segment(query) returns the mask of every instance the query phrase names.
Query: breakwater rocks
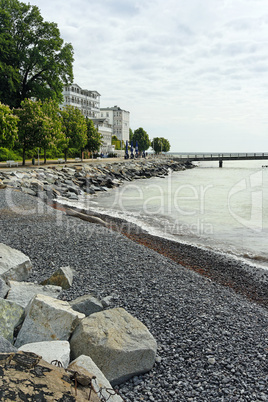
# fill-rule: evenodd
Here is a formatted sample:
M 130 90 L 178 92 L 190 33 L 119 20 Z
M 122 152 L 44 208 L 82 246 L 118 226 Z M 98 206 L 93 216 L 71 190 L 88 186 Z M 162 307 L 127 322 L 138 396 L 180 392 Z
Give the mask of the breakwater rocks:
M 41 198 L 45 201 L 59 197 L 63 197 L 70 200 L 77 200 L 79 195 L 88 194 L 94 194 L 100 191 L 107 191 L 108 189 L 116 187 L 126 181 L 131 181 L 137 179 L 144 179 L 154 177 L 163 177 L 169 174 L 170 171 L 178 171 L 193 167 L 192 163 L 182 163 L 164 158 L 153 158 L 155 159 L 116 162 L 112 163 L 101 162 L 97 164 L 80 164 L 72 166 L 63 165 L 65 166 L 41 167 L 29 170 L 21 169 L 14 171 L 4 171 L 0 172 L 0 188 L 11 187 L 33 196 L 37 196 Z
M 47 279 L 41 283 L 24 282 L 28 277 L 32 269 L 31 261 L 25 254 L 4 244 L 0 243 L 0 363 L 0 400 L 27 400 L 36 400 L 37 396 L 43 400 L 94 400 L 89 398 L 79 399 L 71 398 L 75 393 L 74 384 L 71 380 L 72 375 L 81 386 L 85 386 L 102 401 L 121 402 L 122 398 L 113 390 L 111 385 L 121 384 L 130 378 L 151 370 L 155 362 L 157 345 L 155 340 L 145 325 L 122 308 L 109 308 L 109 296 L 100 301 L 89 293 L 69 302 L 58 299 L 62 290 L 72 287 L 73 272 L 70 267 L 59 268 Z M 65 368 L 66 372 L 56 373 L 40 383 L 39 377 L 56 369 L 44 365 L 44 361 Z M 58 378 L 60 383 L 55 387 L 53 377 Z

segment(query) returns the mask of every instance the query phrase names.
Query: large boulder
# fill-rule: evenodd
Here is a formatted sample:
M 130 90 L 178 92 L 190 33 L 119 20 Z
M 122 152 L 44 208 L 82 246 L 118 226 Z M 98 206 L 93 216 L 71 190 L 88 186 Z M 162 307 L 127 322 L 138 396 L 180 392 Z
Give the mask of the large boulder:
M 96 298 L 89 294 L 76 298 L 76 299 L 69 302 L 73 310 L 78 311 L 85 314 L 86 316 L 90 316 L 89 315 L 103 310 L 103 306 L 101 302 Z
M 15 353 L 0 354 L 0 401 L 40 401 L 83 402 L 88 401 L 89 389 L 76 384 L 74 380 L 73 375 L 68 373 L 64 368 L 57 367 L 48 363 L 35 354 L 27 352 L 20 351 Z M 101 400 L 93 391 L 90 398 L 90 402 L 100 402 Z
M 8 301 L 5 299 L 0 299 L 0 335 L 2 336 L 10 342 L 12 343 L 13 341 L 13 337 L 14 329 L 22 322 L 24 315 L 24 309 L 16 303 Z
M 0 276 L 0 298 L 5 298 L 10 288 L 6 283 L 5 280 L 3 280 Z
M 93 361 L 89 356 L 81 355 L 76 359 L 68 366 L 68 370 L 77 373 L 77 380 L 81 385 L 88 386 L 91 382 L 91 386 L 97 395 L 101 398 L 106 401 L 115 402 L 123 402 L 123 400 L 112 388 L 110 383 Z
M 155 340 L 145 325 L 121 308 L 117 308 L 92 314 L 81 321 L 74 332 L 70 341 L 71 347 L 71 358 L 75 359 L 81 355 L 85 355 L 90 356 L 112 385 L 118 384 L 125 381 L 131 377 L 148 371 L 152 368 L 155 361 L 157 345 Z
M 68 367 L 70 360 L 70 345 L 68 341 L 62 341 L 58 340 L 58 341 L 35 342 L 23 345 L 18 349 L 19 351 L 30 352 L 40 355 L 42 358 L 44 360 L 51 364 L 54 362 L 63 367 L 66 368 Z
M 80 321 L 85 315 L 75 311 L 71 308 L 68 302 L 55 299 L 45 295 L 37 294 L 32 300 L 26 308 L 26 316 L 16 340 L 15 346 L 19 347 L 26 343 L 61 340 L 68 340 L 70 337 L 73 331 Z
M 5 280 L 14 280 L 21 281 L 27 279 L 32 268 L 31 260 L 24 254 L 18 250 L 12 248 L 0 242 L 0 276 Z
M 71 267 L 67 266 L 66 267 L 62 267 L 53 273 L 51 277 L 45 280 L 40 284 L 45 285 L 53 285 L 60 286 L 64 289 L 68 289 L 71 287 L 73 280 L 73 271 Z
M 24 308 L 26 308 L 31 299 L 38 294 L 43 294 L 55 298 L 59 296 L 62 290 L 61 286 L 45 285 L 39 285 L 29 282 L 25 282 L 9 281 L 10 287 L 11 287 L 7 296 L 7 300 L 15 302 L 20 305 Z

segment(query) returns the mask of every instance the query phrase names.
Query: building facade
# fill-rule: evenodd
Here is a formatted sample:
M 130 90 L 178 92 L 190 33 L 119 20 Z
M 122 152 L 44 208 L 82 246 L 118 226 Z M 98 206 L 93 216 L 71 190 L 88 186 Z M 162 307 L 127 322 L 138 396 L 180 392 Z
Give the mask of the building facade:
M 117 106 L 113 106 L 115 107 L 105 108 L 100 108 L 100 117 L 102 118 L 106 118 L 109 122 L 112 127 L 112 135 L 115 135 L 121 142 L 122 140 L 125 142 L 130 139 L 129 138 L 129 129 L 130 113 L 127 111 L 123 110 L 119 107 Z
M 99 117 L 100 109 L 100 95 L 97 91 L 93 90 L 82 89 L 78 84 L 72 84 L 68 86 L 64 86 L 63 95 L 64 101 L 61 107 L 69 105 L 73 106 L 81 110 L 82 114 L 86 117 L 91 119 Z
M 96 129 L 102 136 L 102 143 L 101 150 L 104 154 L 114 152 L 114 146 L 112 146 L 112 127 L 109 123 L 109 121 L 105 118 L 93 118 L 92 120 Z

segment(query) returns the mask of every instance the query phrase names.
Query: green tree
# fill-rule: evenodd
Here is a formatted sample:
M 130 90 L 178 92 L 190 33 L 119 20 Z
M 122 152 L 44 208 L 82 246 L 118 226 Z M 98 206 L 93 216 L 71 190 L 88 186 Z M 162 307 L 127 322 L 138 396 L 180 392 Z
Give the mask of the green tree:
M 61 130 L 61 120 L 59 114 L 59 109 L 57 104 L 55 101 L 49 100 L 43 102 L 39 100 L 37 101 L 26 99 L 21 103 L 21 108 L 14 110 L 19 118 L 18 129 L 18 134 L 19 142 L 22 147 L 23 153 L 23 165 L 25 165 L 25 160 L 26 152 L 35 148 L 39 147 L 43 149 L 45 158 L 44 162 L 46 163 L 46 153 L 47 149 L 56 149 L 59 145 L 63 143 L 65 139 Z
M 0 101 L 13 107 L 19 107 L 22 100 L 32 97 L 43 100 L 50 98 L 62 102 L 62 95 L 63 85 L 73 81 L 73 71 L 72 66 L 73 60 L 73 49 L 71 44 L 65 42 L 61 39 L 59 30 L 56 24 L 44 21 L 37 6 L 23 3 L 16 0 L 0 0 Z
M 162 144 L 162 151 L 165 152 L 169 152 L 170 148 L 170 144 L 168 140 L 162 137 L 161 136 Z
M 0 146 L 5 146 L 11 149 L 13 148 L 14 144 L 18 137 L 18 117 L 12 113 L 11 108 L 10 110 L 9 106 L 5 105 L 0 102 Z
M 95 127 L 93 121 L 90 119 L 86 119 L 87 129 L 87 143 L 85 147 L 88 151 L 93 152 L 99 151 L 100 147 L 102 144 L 102 137 L 101 135 Z
M 25 165 L 26 152 L 32 149 L 36 146 L 37 139 L 40 135 L 40 131 L 42 128 L 41 114 L 42 116 L 40 101 L 38 103 L 32 100 L 26 99 L 21 103 L 21 107 L 15 110 L 16 115 L 19 117 L 18 130 L 18 134 L 19 144 L 21 145 L 23 153 L 23 165 Z
M 151 142 L 151 146 L 154 150 L 156 154 L 159 154 L 161 152 L 168 152 L 170 149 L 170 144 L 168 140 L 162 137 L 155 137 Z
M 149 137 L 147 133 L 144 129 L 140 127 L 134 131 L 134 132 L 132 139 L 134 148 L 136 144 L 137 141 L 138 143 L 138 147 L 139 151 L 143 151 L 147 150 L 150 146 L 151 145 Z
M 67 154 L 69 148 L 75 148 L 80 150 L 84 149 L 84 148 L 87 143 L 87 125 L 86 120 L 80 110 L 70 105 L 68 105 L 62 109 L 60 113 L 62 118 L 62 129 L 65 136 L 65 146 L 64 144 L 65 161 L 67 161 Z
M 62 123 L 60 115 L 60 110 L 58 104 L 55 100 L 50 100 L 40 103 L 42 112 L 40 117 L 42 118 L 41 125 L 41 129 L 39 132 L 39 137 L 37 138 L 36 145 L 44 150 L 44 163 L 46 163 L 46 152 L 49 148 L 49 150 L 60 148 L 65 145 L 65 137 L 62 131 Z

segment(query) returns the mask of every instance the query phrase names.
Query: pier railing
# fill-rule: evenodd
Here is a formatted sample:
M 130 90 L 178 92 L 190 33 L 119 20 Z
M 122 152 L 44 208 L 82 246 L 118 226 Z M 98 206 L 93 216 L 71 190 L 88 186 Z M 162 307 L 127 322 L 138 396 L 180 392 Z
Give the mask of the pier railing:
M 222 153 L 218 154 L 214 153 L 208 154 L 187 154 L 183 153 L 185 154 L 174 154 L 173 157 L 175 160 L 188 161 L 192 162 L 193 161 L 219 161 L 219 167 L 222 167 L 224 159 L 225 160 L 264 160 L 264 159 L 268 160 L 268 153 Z
M 184 154 L 174 154 L 173 156 L 180 159 L 195 160 L 208 160 L 231 159 L 235 159 L 233 160 L 240 159 L 268 159 L 268 153 L 223 153 L 215 154 L 217 153 L 205 154 L 200 154 L 202 153 L 194 154 L 188 154 L 182 153 Z

